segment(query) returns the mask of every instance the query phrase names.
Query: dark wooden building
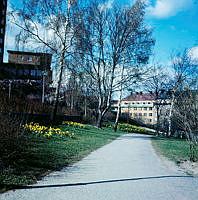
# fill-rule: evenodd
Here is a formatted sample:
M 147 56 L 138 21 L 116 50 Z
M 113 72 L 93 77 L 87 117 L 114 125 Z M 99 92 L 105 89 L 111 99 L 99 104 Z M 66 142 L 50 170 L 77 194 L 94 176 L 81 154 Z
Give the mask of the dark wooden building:
M 0 64 L 3 63 L 4 47 L 5 32 L 6 24 L 6 16 L 7 4 L 7 0 L 0 0 Z

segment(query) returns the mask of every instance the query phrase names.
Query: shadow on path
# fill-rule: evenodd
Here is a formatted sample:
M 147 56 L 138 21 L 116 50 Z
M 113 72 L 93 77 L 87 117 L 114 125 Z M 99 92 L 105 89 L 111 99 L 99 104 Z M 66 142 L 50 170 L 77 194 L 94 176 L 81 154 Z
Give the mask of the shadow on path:
M 106 180 L 91 182 L 74 183 L 70 184 L 61 184 L 49 185 L 33 186 L 14 186 L 14 189 L 32 189 L 47 188 L 64 187 L 78 186 L 82 186 L 98 184 L 111 183 L 119 182 L 136 181 L 140 180 L 155 179 L 159 179 L 176 178 L 195 178 L 192 176 L 154 176 L 152 177 L 143 177 L 135 178 L 123 179 L 107 180 Z

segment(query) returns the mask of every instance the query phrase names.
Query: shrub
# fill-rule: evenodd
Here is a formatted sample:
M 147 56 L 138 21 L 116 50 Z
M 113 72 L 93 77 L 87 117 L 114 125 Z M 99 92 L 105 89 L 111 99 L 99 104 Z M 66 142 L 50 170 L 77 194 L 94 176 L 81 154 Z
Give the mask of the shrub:
M 152 132 L 140 127 L 136 126 L 126 123 L 118 123 L 118 129 L 123 130 L 121 131 L 132 132 L 137 133 L 148 134 L 152 134 Z M 114 126 L 114 124 L 110 123 L 104 123 L 105 128 L 106 127 L 113 128 Z
M 6 115 L 0 114 L 0 156 L 0 167 L 1 171 L 3 169 L 9 168 L 10 164 L 14 162 L 14 161 L 20 154 L 25 145 L 25 139 L 24 137 L 22 128 L 20 126 L 21 120 L 16 118 L 13 118 L 8 115 Z

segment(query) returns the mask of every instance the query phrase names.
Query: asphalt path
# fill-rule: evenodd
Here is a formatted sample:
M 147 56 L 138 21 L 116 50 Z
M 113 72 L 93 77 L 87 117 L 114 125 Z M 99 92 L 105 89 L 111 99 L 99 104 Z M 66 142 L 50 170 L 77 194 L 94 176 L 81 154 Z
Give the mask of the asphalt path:
M 7 192 L 0 195 L 0 200 L 198 200 L 198 178 L 190 176 L 181 171 L 176 168 L 169 166 L 157 156 L 151 144 L 150 136 L 135 134 L 129 134 L 121 137 L 109 144 L 93 152 L 85 158 L 69 167 L 67 167 L 60 171 L 54 172 L 44 178 L 36 184 L 22 189 Z

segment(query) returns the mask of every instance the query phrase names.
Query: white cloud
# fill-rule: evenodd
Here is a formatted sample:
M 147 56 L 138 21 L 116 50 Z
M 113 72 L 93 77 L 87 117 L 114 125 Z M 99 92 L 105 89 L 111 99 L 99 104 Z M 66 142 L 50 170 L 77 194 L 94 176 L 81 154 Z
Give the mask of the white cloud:
M 174 16 L 179 12 L 183 10 L 185 10 L 191 7 L 193 3 L 193 0 L 156 0 L 155 4 L 153 7 L 152 5 L 148 6 L 147 11 L 148 15 L 158 18 L 167 18 L 173 16 Z
M 112 8 L 114 1 L 115 0 L 109 0 L 104 3 L 99 5 L 100 9 L 103 10 L 107 9 Z
M 196 61 L 194 60 L 198 61 L 198 46 L 194 46 L 196 47 L 191 47 L 193 48 L 189 49 L 188 54 L 193 61 Z

